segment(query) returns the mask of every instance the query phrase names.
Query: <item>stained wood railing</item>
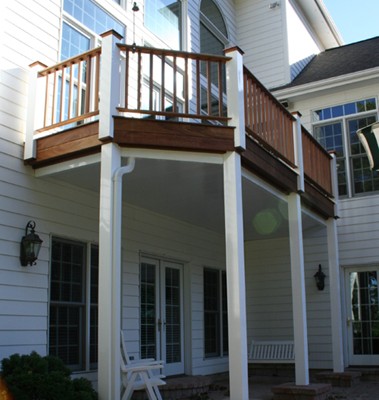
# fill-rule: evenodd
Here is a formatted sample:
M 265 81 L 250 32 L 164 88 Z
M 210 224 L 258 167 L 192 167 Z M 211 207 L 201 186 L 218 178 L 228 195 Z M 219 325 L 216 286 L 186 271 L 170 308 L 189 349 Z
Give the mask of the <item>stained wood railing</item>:
M 244 80 L 245 122 L 247 134 L 248 133 L 267 146 L 279 156 L 291 165 L 295 167 L 295 160 L 293 132 L 293 124 L 294 118 L 280 103 L 258 80 L 247 68 L 244 68 Z
M 37 130 L 40 132 L 84 121 L 99 114 L 99 96 L 100 62 L 101 48 L 96 48 L 78 56 L 69 59 L 39 72 L 40 79 L 44 79 L 44 110 L 43 125 Z
M 160 49 L 117 44 L 120 55 L 117 59 L 121 66 L 120 86 L 115 94 L 119 106 L 113 114 L 130 115 L 145 118 L 179 119 L 183 121 L 220 123 L 224 124 L 228 122 L 225 73 L 230 57 L 199 54 Z M 97 118 L 99 111 L 99 84 L 101 76 L 101 48 L 97 48 L 40 71 L 37 78 L 44 83 L 44 101 L 43 122 L 36 132 L 54 131 L 74 126 Z M 248 69 L 243 68 L 245 125 L 247 134 L 252 136 L 271 152 L 291 166 L 296 168 L 294 134 L 294 118 L 254 76 Z M 313 184 L 329 195 L 332 193 L 330 156 L 306 130 L 302 127 L 302 145 L 305 175 Z
M 308 179 L 320 189 L 330 196 L 333 196 L 332 182 L 331 178 L 332 174 L 331 167 L 331 156 L 303 126 L 302 128 L 302 143 L 303 157 L 304 173 Z
M 196 120 L 211 120 L 223 123 L 227 121 L 225 102 L 225 65 L 230 58 L 222 56 L 208 55 L 169 50 L 117 44 L 121 51 L 125 56 L 125 64 L 124 93 L 121 106 L 117 109 L 121 112 L 144 114 L 169 118 L 190 118 Z

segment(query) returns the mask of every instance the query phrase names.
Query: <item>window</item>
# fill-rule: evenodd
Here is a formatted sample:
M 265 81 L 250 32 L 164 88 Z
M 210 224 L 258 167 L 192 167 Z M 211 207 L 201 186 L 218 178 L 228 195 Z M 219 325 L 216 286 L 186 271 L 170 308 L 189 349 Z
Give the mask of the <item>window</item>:
M 377 102 L 375 98 L 371 98 L 363 100 L 325 108 L 317 110 L 313 112 L 313 119 L 314 123 L 313 128 L 314 136 L 326 150 L 336 152 L 338 168 L 337 172 L 338 178 L 338 185 L 339 195 L 349 197 L 379 190 L 379 175 L 377 171 L 371 171 L 369 165 L 368 159 L 364 150 L 356 134 L 357 130 L 373 123 L 377 121 Z
M 109 30 L 113 29 L 123 35 L 125 34 L 125 26 L 97 5 L 91 0 L 64 0 L 63 5 L 63 18 L 61 34 L 61 41 L 60 60 L 65 60 L 83 53 L 100 44 L 100 34 Z M 92 67 L 88 65 L 88 60 L 82 60 L 80 70 L 77 64 L 73 66 L 73 74 L 71 79 L 69 67 L 65 69 L 65 78 L 62 83 L 62 76 L 58 77 L 57 104 L 61 104 L 61 97 L 63 94 L 63 110 L 57 105 L 55 114 L 55 121 L 65 120 L 76 117 L 80 114 L 84 113 L 86 94 L 86 72 Z M 81 82 L 77 81 L 81 76 Z
M 201 53 L 223 55 L 223 51 L 228 41 L 228 36 L 226 26 L 222 14 L 216 5 L 213 0 L 202 0 L 200 11 L 200 39 Z
M 53 238 L 52 243 L 49 328 L 49 354 L 60 357 L 66 365 L 74 371 L 80 371 L 93 369 L 97 368 L 98 350 L 98 247 L 94 245 L 89 246 L 85 243 Z
M 200 8 L 200 53 L 207 54 L 224 55 L 224 49 L 228 42 L 228 35 L 224 19 L 219 9 L 216 5 L 213 0 L 202 0 Z M 216 65 L 213 64 L 210 71 L 212 85 L 214 89 L 218 86 L 218 70 Z M 207 113 L 207 106 L 208 88 L 203 86 L 202 85 L 201 92 L 202 111 L 203 109 Z M 217 110 L 219 106 L 217 88 L 216 93 L 211 93 L 212 103 L 212 109 Z M 222 75 L 222 81 L 223 91 L 225 94 L 226 88 L 226 77 L 225 68 L 223 68 Z M 205 64 L 201 64 L 201 73 L 206 76 L 206 68 Z M 224 115 L 226 115 L 226 109 L 223 104 Z
M 228 331 L 227 308 L 226 274 L 226 272 L 217 270 L 218 269 L 205 268 L 203 273 L 204 305 L 204 354 L 205 358 L 224 356 L 228 354 Z
M 182 49 L 181 42 L 181 34 L 182 26 L 181 21 L 182 17 L 181 10 L 181 1 L 165 0 L 145 0 L 145 26 L 171 48 L 178 50 Z
M 125 26 L 122 24 L 91 0 L 64 0 L 63 9 L 71 16 L 94 33 L 99 35 L 111 29 L 113 29 L 124 37 L 125 31 Z

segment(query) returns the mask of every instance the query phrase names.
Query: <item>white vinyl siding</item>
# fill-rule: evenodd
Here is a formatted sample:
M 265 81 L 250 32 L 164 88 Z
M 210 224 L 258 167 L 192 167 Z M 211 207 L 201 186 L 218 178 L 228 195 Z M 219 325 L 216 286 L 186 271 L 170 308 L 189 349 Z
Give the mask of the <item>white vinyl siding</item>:
M 238 41 L 238 46 L 245 52 L 244 59 L 244 63 L 251 72 L 265 85 L 269 87 L 278 86 L 289 82 L 290 78 L 290 69 L 288 63 L 288 46 L 286 26 L 286 1 L 281 1 L 280 6 L 273 9 L 269 8 L 269 2 L 254 0 L 239 0 L 236 5 L 236 17 L 238 21 L 238 27 L 237 31 Z
M 44 229 L 44 223 L 40 218 L 44 205 L 54 204 L 52 189 L 42 184 L 34 185 L 33 170 L 24 166 L 22 160 L 28 79 L 28 65 L 37 60 L 48 62 L 56 61 L 59 38 L 59 24 L 60 1 L 16 1 L 2 3 L 0 22 L 0 123 L 1 127 L 0 154 L 0 313 L 0 359 L 13 353 L 29 353 L 34 350 L 46 355 L 48 280 L 48 272 L 46 245 L 49 240 Z M 37 231 L 44 241 L 37 267 L 21 267 L 19 261 L 20 238 L 24 235 L 26 222 L 32 217 L 37 220 Z
M 288 238 L 269 240 L 262 240 L 246 243 L 246 295 L 247 317 L 247 335 L 249 344 L 253 340 L 293 340 L 293 322 L 289 242 Z M 332 368 L 331 325 L 329 295 L 329 283 L 327 280 L 325 291 L 317 290 L 313 276 L 321 262 L 324 271 L 329 276 L 326 249 L 326 228 L 321 228 L 317 231 L 304 233 L 304 252 L 306 299 L 309 351 L 309 363 L 311 368 Z
M 340 259 L 341 265 L 346 266 L 352 265 L 377 264 L 379 260 L 378 253 L 379 227 L 379 197 L 377 194 L 369 196 L 340 201 L 340 214 L 341 218 L 338 221 L 339 245 L 340 251 Z

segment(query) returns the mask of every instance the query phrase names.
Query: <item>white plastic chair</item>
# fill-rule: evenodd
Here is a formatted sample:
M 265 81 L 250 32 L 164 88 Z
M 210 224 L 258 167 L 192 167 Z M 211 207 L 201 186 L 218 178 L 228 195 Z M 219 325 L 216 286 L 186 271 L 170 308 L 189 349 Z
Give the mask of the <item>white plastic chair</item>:
M 158 386 L 167 384 L 163 381 L 164 375 L 160 374 L 163 367 L 163 363 L 164 362 L 152 359 L 132 360 L 131 361 L 126 350 L 123 333 L 121 330 L 121 377 L 124 390 L 123 388 L 121 399 L 124 400 L 130 400 L 134 391 L 145 389 L 150 400 L 162 400 L 162 398 Z

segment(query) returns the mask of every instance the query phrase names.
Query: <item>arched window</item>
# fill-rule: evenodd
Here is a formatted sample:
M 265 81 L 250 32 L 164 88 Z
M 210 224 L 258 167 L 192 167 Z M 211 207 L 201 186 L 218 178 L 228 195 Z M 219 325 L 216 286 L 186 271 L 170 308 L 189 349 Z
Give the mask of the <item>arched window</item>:
M 207 54 L 224 55 L 224 49 L 228 43 L 228 34 L 225 22 L 221 12 L 214 0 L 202 0 L 200 7 L 200 53 Z M 210 77 L 213 88 L 217 88 L 219 79 L 217 66 L 214 64 L 210 70 Z M 207 96 L 209 96 L 208 89 L 202 86 L 200 95 L 202 104 L 202 109 L 208 109 L 207 100 Z M 211 95 L 212 109 L 218 110 L 219 106 L 219 102 L 217 93 L 212 93 Z M 225 69 L 222 72 L 222 90 L 225 94 L 226 86 Z M 203 75 L 207 75 L 205 65 L 202 65 L 201 70 Z M 226 116 L 226 110 L 223 105 L 224 112 Z
M 226 25 L 223 17 L 218 7 L 213 0 L 202 0 L 200 8 L 200 49 L 201 53 L 212 54 L 222 54 L 225 47 L 228 43 L 228 35 Z

